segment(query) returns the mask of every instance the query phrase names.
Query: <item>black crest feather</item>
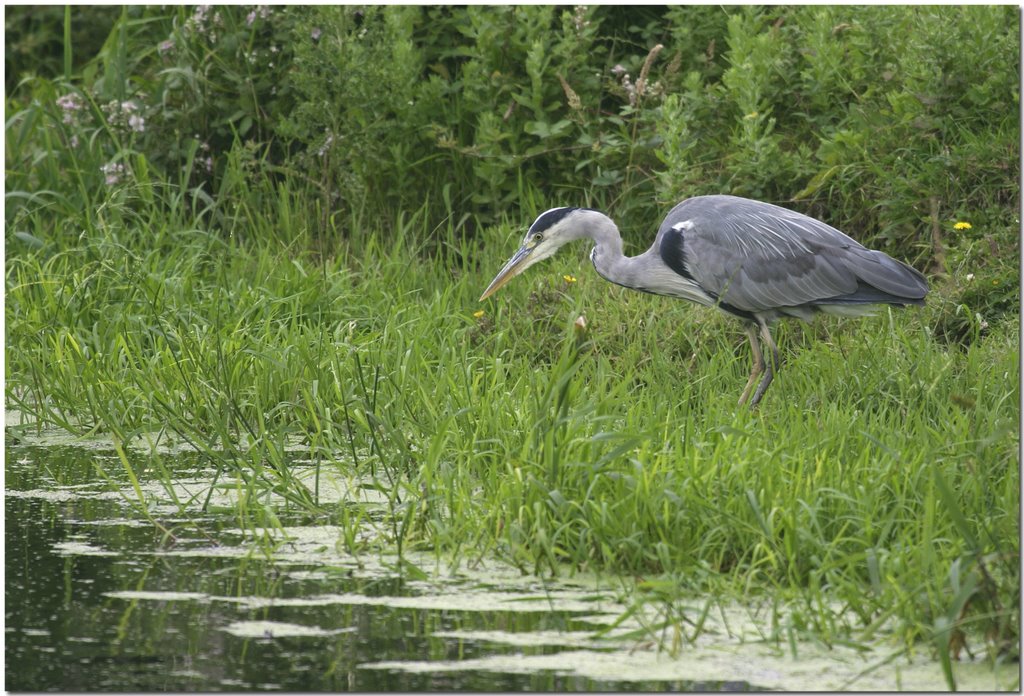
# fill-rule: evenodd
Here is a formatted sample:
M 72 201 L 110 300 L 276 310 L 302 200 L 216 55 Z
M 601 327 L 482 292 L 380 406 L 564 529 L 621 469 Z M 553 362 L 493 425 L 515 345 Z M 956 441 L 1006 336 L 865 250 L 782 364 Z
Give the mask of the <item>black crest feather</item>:
M 563 207 L 549 210 L 541 214 L 534 222 L 529 229 L 528 234 L 542 232 L 552 227 L 569 215 L 580 208 L 572 207 Z

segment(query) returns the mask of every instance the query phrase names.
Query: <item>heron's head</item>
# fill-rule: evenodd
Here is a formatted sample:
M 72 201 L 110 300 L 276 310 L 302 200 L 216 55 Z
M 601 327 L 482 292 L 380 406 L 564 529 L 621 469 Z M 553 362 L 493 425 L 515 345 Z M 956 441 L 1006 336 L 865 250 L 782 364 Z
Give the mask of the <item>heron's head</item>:
M 526 234 L 520 247 L 499 272 L 480 297 L 480 302 L 489 297 L 514 277 L 536 263 L 550 257 L 565 243 L 585 236 L 583 219 L 587 213 L 594 212 L 584 208 L 562 207 L 549 210 L 541 214 L 532 224 Z

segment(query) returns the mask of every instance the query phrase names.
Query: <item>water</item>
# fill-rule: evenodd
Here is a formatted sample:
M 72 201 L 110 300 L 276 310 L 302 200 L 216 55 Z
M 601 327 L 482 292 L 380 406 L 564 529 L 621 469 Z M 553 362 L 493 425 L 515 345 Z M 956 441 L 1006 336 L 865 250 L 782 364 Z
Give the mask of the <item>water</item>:
M 556 603 L 579 602 L 573 610 L 550 610 L 551 602 L 515 610 L 475 607 L 485 595 L 492 606 L 523 599 L 522 587 L 480 590 L 479 582 L 457 576 L 438 586 L 404 580 L 395 558 L 393 570 L 371 557 L 358 562 L 334 555 L 337 532 L 329 525 L 290 528 L 294 541 L 269 560 L 253 550 L 228 515 L 202 517 L 198 524 L 160 520 L 173 531 L 173 539 L 143 519 L 133 505 L 96 472 L 97 462 L 110 472 L 118 464 L 111 453 L 70 447 L 7 447 L 6 549 L 7 689 L 18 691 L 75 690 L 120 691 L 223 689 L 340 690 L 619 690 L 646 685 L 557 674 L 554 669 L 518 674 L 482 670 L 429 673 L 372 666 L 383 661 L 470 660 L 498 655 L 544 656 L 567 649 L 561 645 L 510 645 L 465 637 L 477 631 L 570 634 L 593 631 L 600 626 L 579 618 L 593 612 L 580 588 L 555 592 Z M 695 683 L 676 680 L 646 684 L 649 689 L 742 688 L 745 683 Z
M 452 567 L 429 555 L 410 555 L 411 567 L 390 556 L 348 554 L 340 543 L 341 531 L 329 520 L 275 510 L 287 534 L 268 557 L 267 547 L 239 528 L 229 492 L 218 491 L 211 501 L 215 513 L 203 513 L 198 503 L 174 505 L 194 494 L 201 500 L 211 474 L 195 455 L 176 454 L 182 473 L 170 490 L 141 476 L 150 519 L 145 518 L 114 454 L 97 448 L 11 443 L 6 449 L 6 690 L 19 691 L 283 690 L 290 691 L 742 690 L 848 688 L 946 688 L 937 665 L 894 660 L 857 680 L 857 674 L 884 659 L 802 646 L 797 660 L 785 648 L 750 640 L 749 613 L 733 615 L 728 630 L 710 624 L 705 637 L 673 656 L 661 651 L 628 620 L 602 638 L 595 633 L 619 619 L 625 608 L 615 586 L 595 580 L 541 580 L 485 559 Z M 1011 688 L 1015 673 L 978 665 L 957 665 L 962 688 Z M 339 505 L 350 504 L 351 487 L 339 484 Z

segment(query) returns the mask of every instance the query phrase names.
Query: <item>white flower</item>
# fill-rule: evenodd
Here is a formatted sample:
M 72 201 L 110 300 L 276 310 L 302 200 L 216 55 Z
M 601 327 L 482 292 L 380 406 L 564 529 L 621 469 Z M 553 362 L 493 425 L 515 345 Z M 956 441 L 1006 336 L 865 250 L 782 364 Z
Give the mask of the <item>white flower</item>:
M 630 75 L 627 73 L 622 76 L 622 87 L 626 90 L 630 105 L 635 107 L 637 98 L 637 93 L 636 86 L 630 81 Z
M 125 172 L 125 167 L 123 163 L 117 162 L 111 162 L 100 167 L 101 172 L 105 175 L 105 183 L 109 186 L 113 186 L 120 182 L 122 176 Z
M 251 26 L 257 17 L 261 19 L 266 20 L 270 15 L 271 11 L 268 6 L 255 6 L 253 10 L 247 15 L 246 20 L 247 25 Z
M 319 148 L 317 153 L 319 157 L 323 157 L 326 153 L 329 147 L 334 140 L 334 136 L 329 134 L 323 145 Z
M 578 32 L 590 25 L 590 21 L 585 19 L 587 8 L 585 5 L 576 5 L 573 20 L 575 27 Z

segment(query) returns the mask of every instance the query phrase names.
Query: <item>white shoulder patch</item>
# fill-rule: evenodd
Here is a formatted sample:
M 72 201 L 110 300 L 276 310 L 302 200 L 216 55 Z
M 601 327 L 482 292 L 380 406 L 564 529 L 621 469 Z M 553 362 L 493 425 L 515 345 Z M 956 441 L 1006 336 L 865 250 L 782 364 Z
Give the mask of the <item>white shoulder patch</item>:
M 684 220 L 672 226 L 671 229 L 677 232 L 682 232 L 691 229 L 693 225 L 692 221 L 688 220 Z

